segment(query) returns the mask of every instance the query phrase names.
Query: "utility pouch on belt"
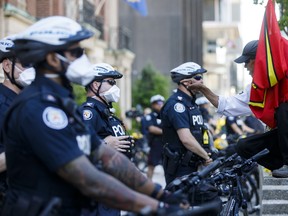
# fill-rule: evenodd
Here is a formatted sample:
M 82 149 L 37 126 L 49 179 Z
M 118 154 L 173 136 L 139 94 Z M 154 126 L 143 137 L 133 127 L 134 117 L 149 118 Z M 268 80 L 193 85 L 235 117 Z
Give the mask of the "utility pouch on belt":
M 164 163 L 166 166 L 166 172 L 171 175 L 175 173 L 179 165 L 180 160 L 180 156 L 178 152 L 173 152 L 166 146 L 164 148 Z
M 192 159 L 194 155 L 193 154 L 191 151 L 187 150 L 185 154 L 183 155 L 181 164 L 184 166 L 188 166 Z

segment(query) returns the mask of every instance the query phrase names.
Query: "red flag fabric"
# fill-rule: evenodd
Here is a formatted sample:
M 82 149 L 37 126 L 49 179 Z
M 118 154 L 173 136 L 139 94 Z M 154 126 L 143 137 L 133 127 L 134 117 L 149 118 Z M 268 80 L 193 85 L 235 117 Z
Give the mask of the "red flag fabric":
M 259 39 L 256 57 L 256 61 L 254 69 L 253 82 L 260 88 L 268 88 L 273 86 L 278 83 L 278 80 L 281 80 L 285 75 L 287 68 L 284 52 L 283 48 L 284 44 L 276 17 L 275 12 L 273 0 L 269 0 L 266 7 Z
M 287 70 L 287 64 L 285 58 L 286 54 L 283 49 L 286 45 L 285 39 L 281 35 L 275 13 L 274 4 L 272 0 L 268 0 L 264 16 L 260 34 L 255 62 L 254 66 L 254 70 L 249 104 L 251 109 L 255 116 L 261 120 L 270 127 L 272 128 L 276 127 L 276 122 L 274 116 L 275 110 L 279 105 L 279 81 L 284 78 Z

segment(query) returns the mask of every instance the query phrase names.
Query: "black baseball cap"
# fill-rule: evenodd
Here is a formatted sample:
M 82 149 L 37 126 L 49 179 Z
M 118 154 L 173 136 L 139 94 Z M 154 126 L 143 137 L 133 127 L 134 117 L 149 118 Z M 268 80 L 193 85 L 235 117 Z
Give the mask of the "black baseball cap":
M 234 60 L 234 62 L 239 63 L 243 63 L 249 60 L 250 59 L 255 59 L 256 55 L 256 53 L 258 45 L 258 40 L 255 40 L 248 42 L 245 46 L 242 52 L 242 55 Z

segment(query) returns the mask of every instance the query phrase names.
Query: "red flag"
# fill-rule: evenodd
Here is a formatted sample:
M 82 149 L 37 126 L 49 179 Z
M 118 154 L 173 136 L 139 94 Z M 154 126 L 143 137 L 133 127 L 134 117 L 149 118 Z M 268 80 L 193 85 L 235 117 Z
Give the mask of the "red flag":
M 280 80 L 284 78 L 287 70 L 287 66 L 285 58 L 285 53 L 283 47 L 287 46 L 286 45 L 285 40 L 281 35 L 275 13 L 274 5 L 272 0 L 268 0 L 264 16 L 260 34 L 254 68 L 253 78 L 251 90 L 250 100 L 249 104 L 251 109 L 255 116 L 261 120 L 270 127 L 273 128 L 277 125 L 274 116 L 275 110 L 279 104 L 279 97 L 278 84 Z

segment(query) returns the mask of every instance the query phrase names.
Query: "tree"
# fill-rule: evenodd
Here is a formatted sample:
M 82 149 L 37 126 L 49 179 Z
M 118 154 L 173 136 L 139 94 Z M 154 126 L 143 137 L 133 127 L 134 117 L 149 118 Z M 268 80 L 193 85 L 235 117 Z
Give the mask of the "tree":
M 169 85 L 170 83 L 170 79 L 169 79 L 156 70 L 151 64 L 147 64 L 143 69 L 141 75 L 134 83 L 135 83 L 132 87 L 132 104 L 134 107 L 138 104 L 139 104 L 143 107 L 150 107 L 150 100 L 151 96 L 158 94 L 162 95 L 163 97 L 167 99 L 169 95 L 169 91 L 170 89 Z
M 288 0 L 277 0 L 275 1 L 279 4 L 280 14 L 280 18 L 278 22 L 279 24 L 280 30 L 283 30 L 287 36 L 288 34 L 288 13 L 287 15 L 288 9 Z M 264 2 L 264 0 L 253 0 L 254 4 L 263 4 Z
M 73 93 L 75 100 L 78 105 L 80 105 L 86 101 L 86 92 L 84 87 L 80 85 L 74 84 L 72 84 L 73 89 Z

